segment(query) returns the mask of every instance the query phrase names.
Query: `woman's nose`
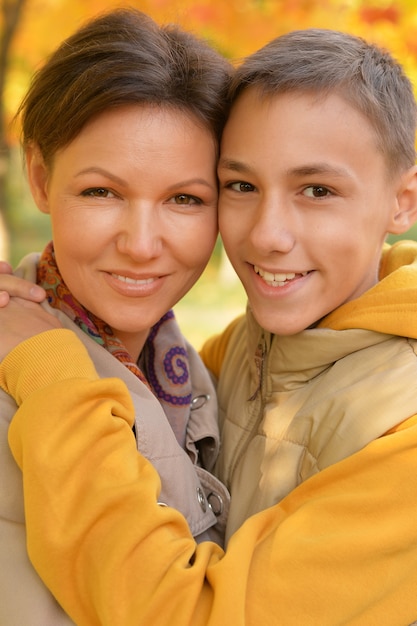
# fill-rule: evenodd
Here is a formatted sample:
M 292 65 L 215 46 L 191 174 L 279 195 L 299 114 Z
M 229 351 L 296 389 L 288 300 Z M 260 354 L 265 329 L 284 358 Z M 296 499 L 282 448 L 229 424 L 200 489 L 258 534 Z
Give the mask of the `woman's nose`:
M 157 207 L 143 202 L 130 207 L 123 220 L 117 240 L 118 249 L 121 253 L 126 254 L 137 260 L 142 261 L 154 258 L 160 253 L 162 246 L 162 235 L 160 219 Z

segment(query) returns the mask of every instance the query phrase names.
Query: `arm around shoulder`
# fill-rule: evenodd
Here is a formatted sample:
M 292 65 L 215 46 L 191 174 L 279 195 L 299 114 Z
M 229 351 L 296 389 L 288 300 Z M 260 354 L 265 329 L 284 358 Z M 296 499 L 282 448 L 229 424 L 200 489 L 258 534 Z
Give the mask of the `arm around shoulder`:
M 70 378 L 78 378 L 97 379 L 98 376 L 85 348 L 73 332 L 66 329 L 55 329 L 39 333 L 17 345 L 0 363 L 0 387 L 13 397 L 18 405 L 33 392 L 58 381 Z
M 82 380 L 56 381 L 50 387 L 35 391 L 23 402 L 10 428 L 10 444 L 24 475 L 29 554 L 39 573 L 65 609 L 79 626 L 106 625 L 130 626 L 153 623 L 166 626 L 257 625 L 261 623 L 316 624 L 327 626 L 343 623 L 366 626 L 370 623 L 408 624 L 416 617 L 415 603 L 417 546 L 417 483 L 410 479 L 416 466 L 417 426 L 413 419 L 400 430 L 379 439 L 355 455 L 315 475 L 292 492 L 283 502 L 249 519 L 231 539 L 226 554 L 213 543 L 195 544 L 184 518 L 175 510 L 158 505 L 159 479 L 152 465 L 137 452 L 131 429 L 132 411 L 124 385 L 119 380 Z

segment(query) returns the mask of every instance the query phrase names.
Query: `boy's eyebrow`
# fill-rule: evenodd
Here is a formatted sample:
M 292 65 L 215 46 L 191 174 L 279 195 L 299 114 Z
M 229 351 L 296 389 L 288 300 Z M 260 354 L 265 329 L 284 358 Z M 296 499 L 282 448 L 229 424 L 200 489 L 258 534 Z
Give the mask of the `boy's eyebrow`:
M 226 169 L 240 173 L 253 173 L 254 171 L 250 166 L 242 162 L 227 158 L 223 158 L 221 157 L 218 164 L 218 168 L 222 169 Z
M 298 177 L 317 175 L 329 175 L 337 177 L 352 177 L 348 169 L 341 167 L 337 167 L 325 162 L 319 162 L 317 163 L 312 163 L 288 169 L 286 173 L 289 175 Z M 233 159 L 225 158 L 220 158 L 218 166 L 219 169 L 224 169 L 243 174 L 251 174 L 255 172 L 254 168 L 247 164 Z
M 313 164 L 308 164 L 298 167 L 292 168 L 287 171 L 288 174 L 296 176 L 303 176 L 320 175 L 325 174 L 334 176 L 339 177 L 352 177 L 348 169 L 342 167 L 338 167 L 331 165 L 327 163 L 311 163 Z

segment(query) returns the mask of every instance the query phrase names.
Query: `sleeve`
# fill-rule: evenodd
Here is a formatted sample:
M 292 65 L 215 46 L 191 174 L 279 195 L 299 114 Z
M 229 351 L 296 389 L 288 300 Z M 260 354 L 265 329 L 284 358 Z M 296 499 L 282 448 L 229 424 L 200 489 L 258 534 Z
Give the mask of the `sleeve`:
M 5 357 L 0 366 L 0 387 L 15 399 L 18 405 L 36 389 L 40 389 L 52 382 L 70 378 L 91 379 L 98 379 L 98 376 L 85 348 L 72 331 L 65 329 L 54 329 L 36 335 L 20 344 Z M 45 363 L 38 359 L 38 355 L 45 355 Z M 20 366 L 24 362 L 24 367 Z
M 119 379 L 99 380 L 89 375 L 65 380 L 66 361 L 60 350 L 52 357 L 55 364 L 61 354 L 63 364 L 51 374 L 51 382 L 46 385 L 46 372 L 52 355 L 38 344 L 37 360 L 44 369 L 43 381 L 36 390 L 32 384 L 13 420 L 9 440 L 15 458 L 23 472 L 29 555 L 42 578 L 78 626 L 201 626 L 278 624 L 316 626 L 387 624 L 408 624 L 416 618 L 417 560 L 417 482 L 414 478 L 416 466 L 417 420 L 413 418 L 399 430 L 371 443 L 367 448 L 306 481 L 279 504 L 250 518 L 231 539 L 226 553 L 213 543 L 195 544 L 184 519 L 176 510 L 158 505 L 159 479 L 153 467 L 137 452 L 131 431 L 132 409 L 127 389 Z M 12 353 L 14 377 L 27 376 L 24 343 L 18 356 Z M 8 381 L 10 364 L 6 359 L 0 366 L 2 380 Z

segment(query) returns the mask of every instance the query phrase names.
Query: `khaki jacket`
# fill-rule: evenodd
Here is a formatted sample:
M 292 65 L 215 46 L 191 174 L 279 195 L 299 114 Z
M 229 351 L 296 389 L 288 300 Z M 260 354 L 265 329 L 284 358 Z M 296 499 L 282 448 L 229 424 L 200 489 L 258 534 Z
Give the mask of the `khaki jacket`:
M 263 332 L 249 312 L 234 328 L 228 344 L 218 387 L 222 446 L 215 471 L 233 494 L 226 533 L 228 538 L 251 516 L 281 501 L 298 486 L 319 472 L 334 465 L 357 452 L 398 424 L 417 413 L 417 341 L 362 329 L 333 330 L 326 328 L 311 329 L 294 336 L 279 337 Z

